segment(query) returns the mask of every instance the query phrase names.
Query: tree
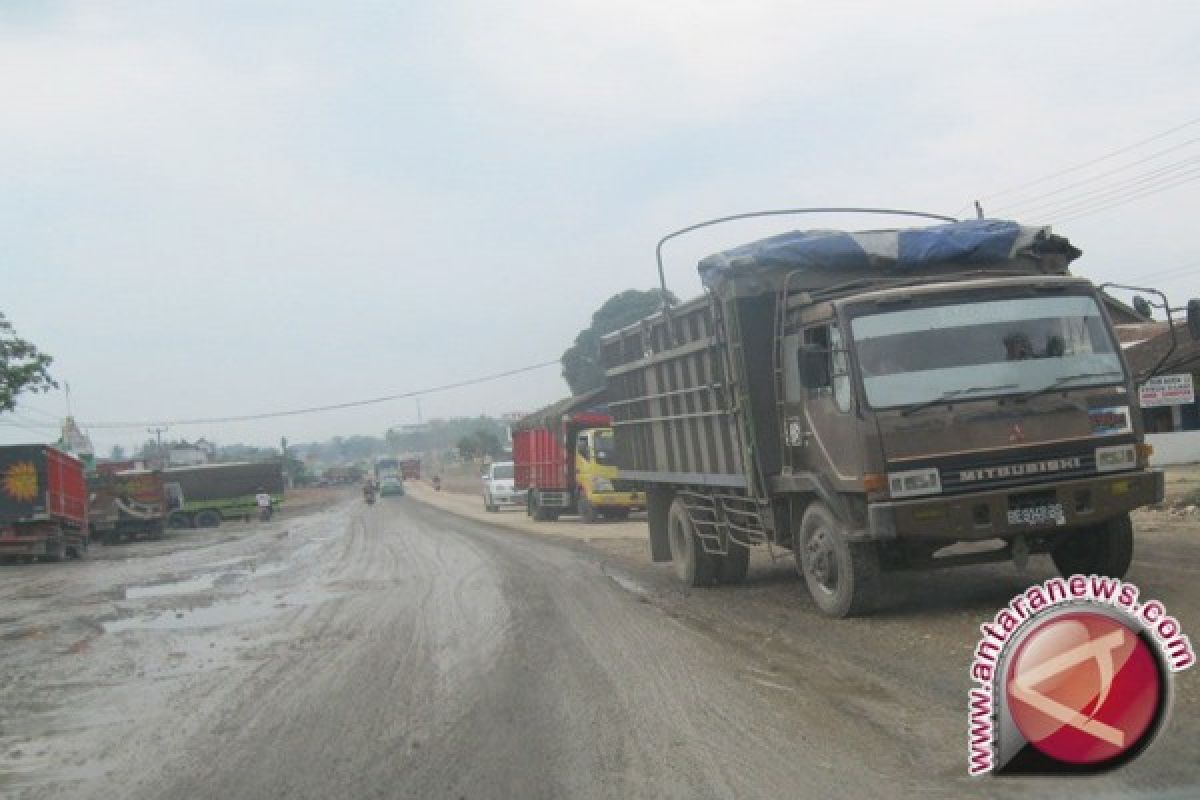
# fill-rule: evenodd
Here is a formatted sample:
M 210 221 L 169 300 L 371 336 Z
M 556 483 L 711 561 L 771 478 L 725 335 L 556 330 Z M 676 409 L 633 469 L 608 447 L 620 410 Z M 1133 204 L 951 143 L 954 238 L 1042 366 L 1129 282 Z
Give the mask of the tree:
M 663 292 L 660 288 L 642 291 L 631 289 L 612 296 L 593 314 L 591 325 L 578 334 L 574 343 L 561 357 L 562 374 L 573 394 L 577 395 L 605 385 L 604 371 L 599 358 L 600 340 L 604 335 L 623 328 L 658 311 L 663 306 Z M 675 297 L 668 291 L 666 297 L 671 304 L 676 302 Z
M 110 452 L 110 459 L 114 461 L 121 461 L 125 459 L 125 449 L 120 445 L 113 445 Z
M 460 438 L 456 446 L 461 458 L 465 461 L 469 461 L 475 458 L 479 451 L 479 441 L 474 435 L 465 435 Z
M 53 360 L 50 356 L 40 352 L 33 344 L 20 338 L 7 318 L 0 311 L 0 412 L 11 411 L 15 408 L 18 395 L 22 392 L 44 392 L 59 386 L 49 374 L 48 369 Z

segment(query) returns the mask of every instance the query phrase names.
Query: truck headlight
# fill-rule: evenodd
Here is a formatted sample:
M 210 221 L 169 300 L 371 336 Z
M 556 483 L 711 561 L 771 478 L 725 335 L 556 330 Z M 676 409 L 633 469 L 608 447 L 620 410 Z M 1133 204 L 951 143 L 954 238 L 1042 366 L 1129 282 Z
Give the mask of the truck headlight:
M 899 498 L 941 493 L 940 474 L 936 468 L 921 469 L 898 472 L 891 472 L 887 473 L 889 493 L 892 497 Z
M 610 492 L 614 491 L 614 487 L 610 479 L 602 477 L 592 477 L 592 487 L 594 491 L 601 492 Z
M 1137 453 L 1135 444 L 1112 446 L 1095 448 L 1095 460 L 1097 472 L 1102 472 L 1131 469 L 1137 466 Z

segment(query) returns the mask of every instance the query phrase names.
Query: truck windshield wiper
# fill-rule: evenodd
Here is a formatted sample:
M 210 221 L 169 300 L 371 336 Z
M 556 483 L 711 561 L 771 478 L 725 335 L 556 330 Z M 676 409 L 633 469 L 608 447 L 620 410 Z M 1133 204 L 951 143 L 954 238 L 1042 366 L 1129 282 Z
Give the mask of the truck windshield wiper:
M 947 402 L 963 395 L 989 391 L 998 391 L 1015 388 L 1017 384 L 1009 384 L 990 386 L 981 386 L 950 390 L 945 392 L 941 396 L 910 407 L 901 412 L 901 416 L 908 416 L 931 406 Z
M 1119 371 L 1115 370 L 1108 370 L 1110 371 L 1098 372 L 1080 373 L 1062 376 L 1058 378 L 1049 384 L 1021 395 L 1018 399 L 1022 403 L 1036 396 L 1052 391 L 1062 385 L 1079 379 L 1104 377 L 1123 374 Z

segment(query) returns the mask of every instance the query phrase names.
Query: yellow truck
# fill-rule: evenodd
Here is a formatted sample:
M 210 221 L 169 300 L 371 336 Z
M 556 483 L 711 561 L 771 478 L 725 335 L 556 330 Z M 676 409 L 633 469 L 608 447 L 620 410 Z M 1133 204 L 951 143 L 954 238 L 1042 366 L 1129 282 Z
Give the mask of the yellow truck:
M 607 426 L 579 431 L 576 435 L 575 448 L 576 505 L 580 518 L 585 522 L 594 522 L 599 518 L 625 519 L 631 511 L 645 509 L 645 495 L 625 485 L 620 479 L 615 460 L 613 429 Z

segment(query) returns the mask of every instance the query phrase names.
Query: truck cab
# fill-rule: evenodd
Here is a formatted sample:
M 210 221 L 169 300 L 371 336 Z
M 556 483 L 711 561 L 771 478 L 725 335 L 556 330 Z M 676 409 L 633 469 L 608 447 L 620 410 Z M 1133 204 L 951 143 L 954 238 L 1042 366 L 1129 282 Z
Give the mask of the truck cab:
M 581 519 L 586 522 L 594 522 L 599 518 L 626 519 L 630 512 L 644 508 L 645 502 L 644 493 L 635 490 L 620 480 L 615 454 L 614 433 L 611 427 L 599 427 L 579 431 L 575 437 L 575 451 L 576 506 Z
M 818 305 L 796 302 L 784 330 L 783 457 L 785 472 L 818 474 L 850 505 L 848 517 L 861 528 L 850 535 L 879 543 L 884 562 L 900 566 L 933 566 L 979 559 L 989 554 L 1022 562 L 1032 553 L 1049 553 L 1061 571 L 1124 575 L 1133 552 L 1128 512 L 1162 499 L 1162 474 L 1149 468 L 1132 381 L 1097 290 L 1088 281 L 1067 275 L 942 282 L 860 293 Z

